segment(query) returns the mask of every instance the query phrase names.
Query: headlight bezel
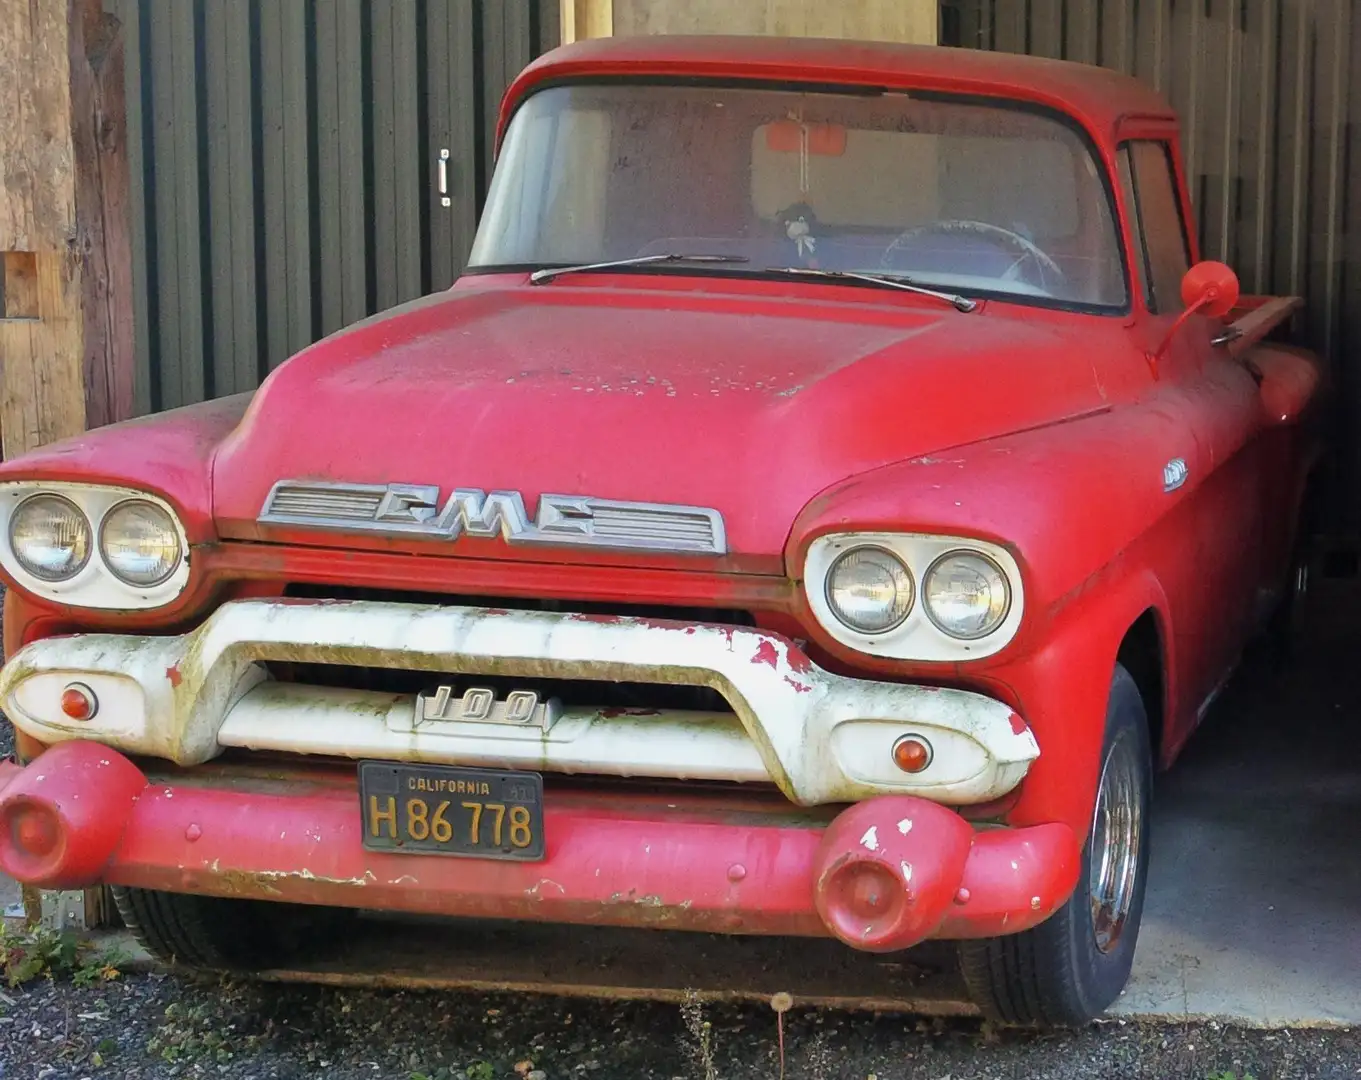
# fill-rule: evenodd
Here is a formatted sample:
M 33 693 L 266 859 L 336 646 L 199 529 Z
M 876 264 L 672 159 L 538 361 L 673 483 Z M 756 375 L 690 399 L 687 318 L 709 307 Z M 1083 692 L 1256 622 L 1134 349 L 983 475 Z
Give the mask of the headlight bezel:
M 36 597 L 69 606 L 124 611 L 147 610 L 166 606 L 182 593 L 189 582 L 191 551 L 183 523 L 174 507 L 158 495 L 130 487 L 73 482 L 15 481 L 0 483 L 0 565 L 18 587 Z M 90 547 L 85 563 L 73 576 L 57 581 L 46 581 L 29 572 L 18 560 L 11 542 L 11 526 L 16 510 L 27 500 L 38 495 L 51 495 L 69 502 L 84 516 L 90 530 Z M 161 582 L 148 586 L 132 584 L 119 577 L 106 562 L 102 543 L 104 519 L 117 508 L 129 502 L 145 502 L 168 516 L 179 545 L 179 562 Z
M 803 564 L 803 586 L 808 605 L 820 626 L 833 640 L 853 650 L 879 657 L 919 662 L 957 662 L 980 659 L 994 655 L 1007 646 L 1018 632 L 1024 614 L 1024 593 L 1021 569 L 1012 554 L 997 544 L 965 536 L 867 531 L 823 534 L 808 544 Z M 885 632 L 864 633 L 841 621 L 826 600 L 827 577 L 834 562 L 850 550 L 864 547 L 883 548 L 903 562 L 914 583 L 914 601 L 906 618 L 895 627 Z M 939 626 L 926 609 L 927 572 L 947 556 L 960 554 L 979 555 L 998 568 L 1007 584 L 1010 597 L 1004 617 L 993 631 L 971 638 L 953 636 Z

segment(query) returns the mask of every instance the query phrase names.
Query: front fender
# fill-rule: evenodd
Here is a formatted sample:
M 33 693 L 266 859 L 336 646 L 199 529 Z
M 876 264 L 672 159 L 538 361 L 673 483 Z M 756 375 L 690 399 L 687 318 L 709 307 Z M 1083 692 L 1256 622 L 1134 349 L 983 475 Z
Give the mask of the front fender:
M 1007 819 L 1009 824 L 1020 825 L 1058 821 L 1066 824 L 1084 841 L 1091 824 L 1109 693 L 1119 650 L 1128 630 L 1148 611 L 1154 612 L 1163 664 L 1163 702 L 1144 702 L 1150 717 L 1166 710 L 1166 702 L 1175 700 L 1177 673 L 1173 657 L 1165 645 L 1169 623 L 1167 601 L 1154 575 L 1145 568 L 1123 573 L 1115 566 L 1054 615 L 1044 642 L 1027 655 L 994 668 L 976 680 L 979 688 L 1009 702 L 1026 718 L 1040 746 L 1040 757 L 1033 763 Z

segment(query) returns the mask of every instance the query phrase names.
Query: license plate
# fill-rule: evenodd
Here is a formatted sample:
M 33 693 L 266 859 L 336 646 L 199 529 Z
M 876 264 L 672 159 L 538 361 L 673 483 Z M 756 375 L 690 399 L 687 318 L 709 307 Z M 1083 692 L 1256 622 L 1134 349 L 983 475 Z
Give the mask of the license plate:
M 363 845 L 368 850 L 396 853 L 453 855 L 531 861 L 544 859 L 542 777 L 535 773 L 456 767 L 360 762 L 359 771 Z

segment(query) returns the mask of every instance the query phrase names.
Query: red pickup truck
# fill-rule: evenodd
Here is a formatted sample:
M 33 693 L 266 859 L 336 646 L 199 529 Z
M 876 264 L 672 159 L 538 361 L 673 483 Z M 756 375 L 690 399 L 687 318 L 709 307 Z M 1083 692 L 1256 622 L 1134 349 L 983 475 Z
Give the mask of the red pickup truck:
M 18 732 L 18 761 L 0 765 L 0 868 L 35 887 L 111 886 L 123 916 L 156 955 L 210 968 L 274 965 L 317 916 L 354 909 L 831 938 L 873 954 L 951 939 L 980 1009 L 1009 1023 L 1081 1024 L 1111 1004 L 1131 970 L 1147 874 L 1150 777 L 1173 760 L 1246 645 L 1307 581 L 1297 556 L 1302 499 L 1317 459 L 1318 359 L 1272 339 L 1296 301 L 1241 297 L 1231 269 L 1199 258 L 1173 111 L 1141 83 L 1100 68 L 982 52 L 839 41 L 658 37 L 584 42 L 552 51 L 520 73 L 501 107 L 497 165 L 466 273 L 453 288 L 372 317 L 300 352 L 250 394 L 100 429 L 0 466 L 0 563 L 7 586 L 0 702 Z

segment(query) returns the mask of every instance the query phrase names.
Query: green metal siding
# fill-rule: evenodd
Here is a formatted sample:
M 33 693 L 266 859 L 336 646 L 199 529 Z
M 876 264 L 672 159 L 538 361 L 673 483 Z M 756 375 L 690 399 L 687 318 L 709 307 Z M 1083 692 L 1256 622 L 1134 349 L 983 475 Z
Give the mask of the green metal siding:
M 494 119 L 502 92 L 520 68 L 559 39 L 558 0 L 105 0 L 105 9 L 121 20 L 125 40 L 133 220 L 137 410 L 146 413 L 253 388 L 275 366 L 312 341 L 373 312 L 450 285 L 464 265 L 489 174 Z M 452 206 L 442 207 L 436 188 L 436 154 L 448 147 Z
M 1361 8 L 1355 0 L 946 0 L 942 5 L 945 44 L 1048 56 L 1108 66 L 1142 78 L 1163 92 L 1182 115 L 1185 155 L 1203 255 L 1233 265 L 1246 292 L 1303 295 L 1307 304 L 1304 325 L 1308 343 L 1331 358 L 1334 376 L 1334 427 L 1339 498 L 1332 507 L 1337 523 L 1361 524 L 1361 335 L 1361 157 Z

